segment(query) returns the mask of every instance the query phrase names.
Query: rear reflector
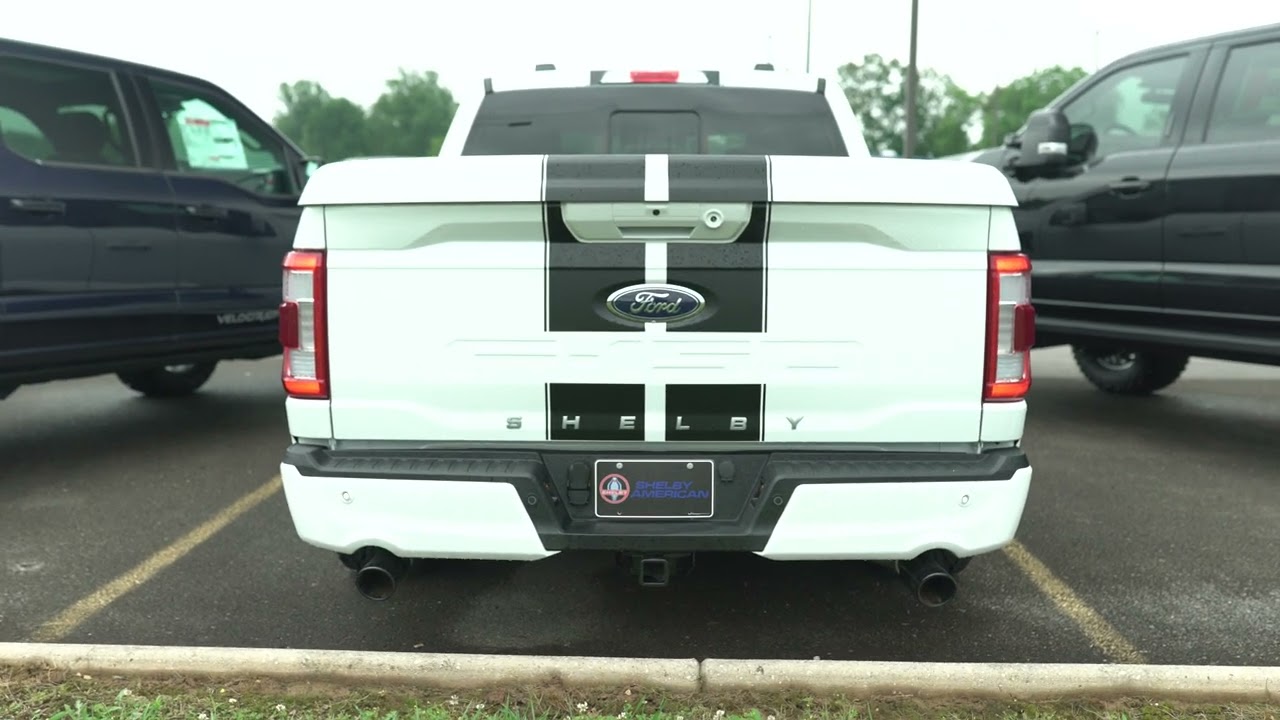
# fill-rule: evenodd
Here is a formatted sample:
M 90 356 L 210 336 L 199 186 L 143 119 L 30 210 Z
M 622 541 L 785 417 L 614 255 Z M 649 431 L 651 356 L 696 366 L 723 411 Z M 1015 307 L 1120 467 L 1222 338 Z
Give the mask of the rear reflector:
M 1029 391 L 1031 383 L 1030 353 L 1035 341 L 1035 315 L 1031 300 L 1031 262 L 1026 255 L 1019 253 L 991 253 L 989 262 L 988 307 L 984 388 L 984 401 L 1014 401 L 1023 399 Z
M 291 397 L 311 399 L 325 399 L 329 397 L 324 253 L 319 251 L 294 251 L 285 256 L 281 303 L 279 317 L 279 338 L 283 349 L 282 380 L 287 394 Z

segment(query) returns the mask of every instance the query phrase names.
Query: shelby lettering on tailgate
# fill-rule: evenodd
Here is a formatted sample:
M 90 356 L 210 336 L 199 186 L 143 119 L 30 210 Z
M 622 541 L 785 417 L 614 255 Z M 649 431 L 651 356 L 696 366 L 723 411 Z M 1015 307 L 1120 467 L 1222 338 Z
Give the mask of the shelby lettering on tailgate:
M 546 331 L 551 332 L 646 332 L 765 333 L 767 328 L 767 232 L 769 224 L 769 161 L 767 157 L 653 155 L 641 157 L 548 156 L 545 175 L 546 267 Z M 645 441 L 647 419 L 661 418 L 666 441 L 761 441 L 765 391 L 764 384 L 591 384 L 553 383 L 546 386 L 548 440 Z M 565 221 L 562 204 L 576 202 L 645 203 L 750 203 L 750 218 L 728 253 L 722 243 L 613 242 L 579 243 Z M 709 228 L 718 228 L 724 217 L 712 209 L 701 219 Z

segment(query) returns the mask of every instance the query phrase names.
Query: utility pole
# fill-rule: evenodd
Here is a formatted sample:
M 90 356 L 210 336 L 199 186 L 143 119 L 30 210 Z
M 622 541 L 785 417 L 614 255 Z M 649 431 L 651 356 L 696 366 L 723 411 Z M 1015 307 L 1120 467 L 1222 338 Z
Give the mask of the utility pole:
M 909 58 L 907 71 L 905 107 L 906 115 L 906 132 L 904 140 L 904 158 L 910 158 L 914 155 L 917 131 L 917 120 L 916 107 L 918 75 L 917 70 L 917 37 L 918 15 L 918 0 L 912 0 L 911 11 Z
M 807 7 L 806 34 L 806 41 L 805 72 L 810 73 L 811 46 L 812 42 L 812 22 L 813 0 L 808 0 Z

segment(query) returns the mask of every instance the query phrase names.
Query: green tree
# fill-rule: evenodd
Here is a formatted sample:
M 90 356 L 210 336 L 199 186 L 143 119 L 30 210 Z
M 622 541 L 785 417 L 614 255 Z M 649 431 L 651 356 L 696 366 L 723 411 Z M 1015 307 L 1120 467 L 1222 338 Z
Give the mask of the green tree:
M 439 84 L 437 73 L 432 71 L 413 73 L 401 69 L 397 77 L 386 82 L 386 89 L 370 109 L 368 116 L 372 155 L 421 156 L 437 154 L 457 107 L 451 92 Z
M 281 132 L 292 139 L 309 154 L 317 155 L 327 162 L 342 160 L 351 157 L 369 154 L 367 118 L 363 108 L 349 99 L 332 97 L 318 82 L 304 80 L 288 84 L 280 84 L 279 95 L 285 109 L 274 118 L 274 124 Z
M 1080 67 L 1067 68 L 1054 66 L 1038 70 L 1003 86 L 998 86 L 985 96 L 982 109 L 982 133 L 981 146 L 987 147 L 1002 144 L 1006 136 L 1021 127 L 1031 112 L 1043 107 L 1088 74 Z
M 905 89 L 906 66 L 896 60 L 888 60 L 877 54 L 868 54 L 860 62 L 847 64 L 838 69 L 840 82 L 854 112 L 861 120 L 869 147 L 874 155 L 889 150 L 899 155 L 903 154 L 906 126 Z M 983 98 L 964 91 L 947 76 L 930 69 L 918 69 L 916 114 L 917 140 L 916 157 L 935 157 L 963 152 L 970 150 L 969 130 L 976 125 Z

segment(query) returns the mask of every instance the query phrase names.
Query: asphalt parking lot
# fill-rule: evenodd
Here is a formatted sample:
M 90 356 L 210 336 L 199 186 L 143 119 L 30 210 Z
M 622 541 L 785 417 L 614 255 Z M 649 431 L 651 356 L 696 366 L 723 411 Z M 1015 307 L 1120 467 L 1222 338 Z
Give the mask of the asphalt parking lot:
M 1280 665 L 1280 419 L 1280 369 L 1195 360 L 1187 376 L 1160 397 L 1136 400 L 1107 397 L 1083 382 L 1063 350 L 1038 351 L 1026 443 L 1037 471 L 1017 545 L 975 561 L 963 574 L 957 601 L 938 610 L 918 606 L 887 570 L 858 563 L 776 563 L 749 556 L 700 557 L 695 575 L 666 590 L 643 589 L 615 570 L 611 555 L 560 556 L 536 563 L 457 563 L 411 574 L 391 601 L 377 604 L 360 598 L 335 556 L 297 541 L 274 475 L 287 438 L 276 360 L 224 364 L 201 396 L 176 403 L 137 399 L 111 376 L 22 388 L 0 406 L 0 641 L 46 641 L 461 652 L 1019 662 L 1135 662 L 1248 665 Z

